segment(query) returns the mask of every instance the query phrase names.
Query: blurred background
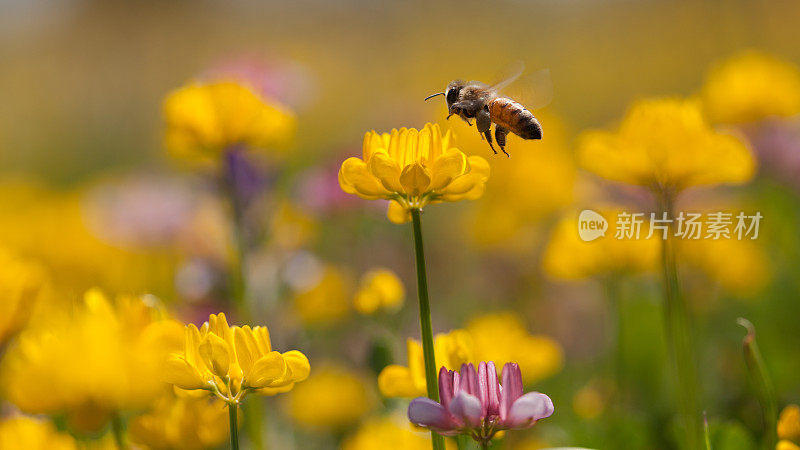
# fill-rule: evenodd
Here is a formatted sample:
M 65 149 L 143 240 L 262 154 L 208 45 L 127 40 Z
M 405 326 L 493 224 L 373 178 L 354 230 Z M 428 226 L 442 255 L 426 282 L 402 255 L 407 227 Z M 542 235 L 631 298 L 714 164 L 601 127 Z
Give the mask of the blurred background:
M 404 402 L 381 397 L 376 377 L 388 363 L 406 365 L 406 338 L 419 338 L 410 227 L 389 223 L 384 205 L 341 193 L 336 174 L 345 157 L 360 156 L 363 132 L 436 122 L 453 128 L 462 151 L 489 159 L 493 171 L 482 199 L 429 208 L 424 217 L 434 332 L 467 329 L 475 343 L 476 358 L 518 345 L 519 339 L 539 339 L 525 354 L 506 353 L 514 358 L 531 358 L 527 387 L 550 394 L 557 414 L 527 432 L 509 433 L 503 448 L 530 449 L 567 445 L 594 448 L 674 448 L 658 271 L 645 264 L 607 276 L 602 270 L 563 274 L 546 255 L 559 221 L 578 210 L 616 204 L 647 213 L 653 200 L 637 190 L 607 183 L 578 168 L 573 155 L 576 137 L 587 128 L 615 126 L 633 100 L 651 97 L 700 95 L 715 67 L 747 50 L 767 54 L 795 68 L 800 64 L 800 3 L 779 1 L 541 1 L 525 0 L 437 2 L 411 1 L 193 1 L 1 0 L 0 12 L 0 249 L 37 264 L 48 278 L 47 302 L 73 302 L 94 286 L 110 294 L 152 294 L 179 321 L 201 323 L 211 313 L 225 311 L 240 324 L 227 296 L 230 241 L 225 205 L 208 173 L 165 152 L 163 102 L 168 93 L 192 80 L 235 79 L 289 108 L 297 117 L 297 134 L 279 164 L 263 163 L 263 184 L 249 216 L 255 231 L 246 269 L 255 323 L 269 326 L 275 348 L 302 350 L 311 360 L 312 377 L 289 393 L 266 400 L 272 448 L 382 448 L 357 441 L 364 428 L 396 414 L 403 429 Z M 701 404 L 709 416 L 715 449 L 755 449 L 764 429 L 741 355 L 740 315 L 753 321 L 781 406 L 800 400 L 800 334 L 798 330 L 800 187 L 794 174 L 800 149 L 797 117 L 776 121 L 733 124 L 754 149 L 760 168 L 756 179 L 743 186 L 687 192 L 685 207 L 760 211 L 764 218 L 759 239 L 687 251 L 681 273 L 694 316 L 702 383 Z M 524 61 L 529 71 L 549 68 L 553 86 L 553 102 L 536 112 L 545 131 L 541 143 L 509 138 L 510 159 L 493 156 L 471 127 L 446 120 L 442 99 L 421 101 L 456 78 L 489 81 L 516 59 Z M 402 280 L 406 302 L 396 310 L 364 315 L 354 303 L 369 271 L 385 267 Z M 610 380 L 618 320 L 626 388 L 615 387 Z M 608 296 L 624 306 L 615 318 Z M 764 144 L 766 129 L 780 136 Z

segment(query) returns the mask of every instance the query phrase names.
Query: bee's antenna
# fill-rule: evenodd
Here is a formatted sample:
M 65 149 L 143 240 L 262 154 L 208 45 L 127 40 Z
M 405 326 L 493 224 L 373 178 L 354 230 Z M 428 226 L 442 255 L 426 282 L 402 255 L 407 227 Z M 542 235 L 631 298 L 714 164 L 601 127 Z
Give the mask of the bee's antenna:
M 445 95 L 445 93 L 443 92 L 438 92 L 440 93 L 436 93 L 429 96 L 424 99 L 426 101 L 430 99 L 439 95 Z

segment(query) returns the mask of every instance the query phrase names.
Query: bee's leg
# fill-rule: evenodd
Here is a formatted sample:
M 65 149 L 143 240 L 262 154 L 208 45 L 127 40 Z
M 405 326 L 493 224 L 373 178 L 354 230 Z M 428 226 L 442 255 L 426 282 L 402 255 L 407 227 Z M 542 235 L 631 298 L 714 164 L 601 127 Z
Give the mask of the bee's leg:
M 476 122 L 478 131 L 485 137 L 491 148 L 494 153 L 497 154 L 492 142 L 491 129 L 491 120 L 488 108 L 483 108 L 477 113 L 476 118 Z
M 509 130 L 496 124 L 495 129 L 495 138 L 503 153 L 510 157 L 510 155 L 506 152 L 505 148 L 506 142 L 506 138 L 509 132 Z

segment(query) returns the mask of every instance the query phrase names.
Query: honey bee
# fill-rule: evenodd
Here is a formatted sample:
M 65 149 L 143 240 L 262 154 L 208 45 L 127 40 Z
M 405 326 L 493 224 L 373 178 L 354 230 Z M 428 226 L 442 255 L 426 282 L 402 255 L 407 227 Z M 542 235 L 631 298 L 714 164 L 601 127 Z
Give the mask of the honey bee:
M 486 139 L 494 153 L 498 153 L 493 144 L 490 124 L 495 123 L 494 138 L 503 153 L 510 156 L 505 149 L 507 135 L 512 132 L 525 140 L 542 139 L 542 129 L 541 125 L 534 115 L 524 106 L 520 103 L 500 94 L 501 89 L 515 81 L 522 74 L 522 67 L 517 67 L 511 76 L 506 77 L 503 81 L 490 85 L 477 81 L 465 82 L 461 80 L 455 80 L 449 83 L 445 91 L 433 94 L 425 98 L 426 101 L 440 95 L 445 96 L 448 112 L 447 119 L 456 114 L 472 126 L 471 119 L 475 119 L 478 131 Z

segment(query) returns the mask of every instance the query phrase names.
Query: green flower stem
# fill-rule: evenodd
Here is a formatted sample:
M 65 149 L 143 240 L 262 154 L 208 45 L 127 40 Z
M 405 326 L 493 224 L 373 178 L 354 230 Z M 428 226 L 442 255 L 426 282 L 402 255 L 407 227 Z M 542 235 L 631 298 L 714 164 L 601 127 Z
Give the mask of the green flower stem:
M 610 307 L 610 315 L 615 322 L 613 325 L 614 329 L 614 341 L 611 346 L 613 354 L 613 375 L 616 386 L 616 391 L 619 392 L 621 397 L 626 388 L 624 361 L 624 319 L 623 302 L 620 293 L 619 281 L 614 275 L 604 279 L 607 299 Z
M 231 447 L 232 450 L 239 450 L 238 429 L 238 404 L 235 402 L 229 402 L 228 404 Z
M 764 431 L 762 447 L 766 449 L 775 449 L 777 442 L 777 426 L 778 408 L 774 389 L 756 340 L 755 328 L 751 322 L 744 318 L 740 318 L 736 321 L 747 330 L 747 334 L 743 340 L 743 352 L 748 371 L 762 409 L 765 430 Z
M 682 448 L 689 450 L 697 450 L 701 448 L 701 420 L 697 405 L 698 383 L 697 368 L 695 364 L 694 351 L 689 317 L 685 300 L 681 294 L 675 253 L 674 232 L 670 223 L 667 239 L 662 239 L 662 263 L 664 276 L 665 298 L 665 324 L 670 356 L 674 368 L 680 420 L 684 433 L 684 442 Z M 668 192 L 663 192 L 659 197 L 659 217 L 666 211 L 668 219 L 674 219 L 674 196 Z
M 121 416 L 117 413 L 112 416 L 111 421 L 111 427 L 115 442 L 119 450 L 125 450 L 128 448 L 126 443 L 125 432 L 125 425 L 123 420 Z
M 231 237 L 234 249 L 232 256 L 230 272 L 230 292 L 231 298 L 241 318 L 248 322 L 251 318 L 251 312 L 248 299 L 247 264 L 248 247 L 244 217 L 245 211 L 241 199 L 236 195 L 236 181 L 233 175 L 234 171 L 227 165 L 224 170 L 222 182 L 224 191 L 230 206 L 231 230 Z M 262 449 L 264 440 L 262 431 L 263 407 L 262 403 L 258 400 L 250 402 L 245 412 L 245 421 L 244 426 L 252 448 L 258 450 Z
M 412 209 L 411 213 L 413 222 L 415 253 L 420 316 L 420 324 L 424 358 L 428 398 L 438 402 L 439 398 L 437 375 L 437 368 L 435 359 L 430 309 L 425 262 L 420 215 L 420 209 Z M 444 440 L 442 436 L 432 431 L 432 441 L 434 450 L 444 450 Z

